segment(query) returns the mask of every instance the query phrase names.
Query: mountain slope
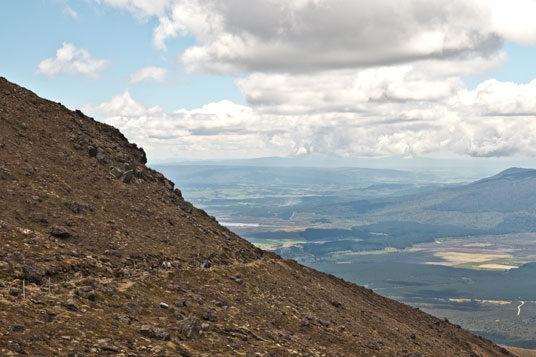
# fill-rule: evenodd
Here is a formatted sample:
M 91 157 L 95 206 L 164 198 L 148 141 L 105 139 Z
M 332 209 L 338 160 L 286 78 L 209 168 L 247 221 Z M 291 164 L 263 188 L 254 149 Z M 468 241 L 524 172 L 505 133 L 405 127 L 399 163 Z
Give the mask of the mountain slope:
M 312 212 L 326 212 L 335 216 L 353 218 L 362 222 L 374 223 L 395 222 L 418 222 L 422 224 L 439 225 L 449 225 L 469 230 L 467 234 L 476 234 L 470 230 L 478 230 L 482 233 L 501 233 L 528 232 L 536 230 L 536 170 L 530 169 L 511 168 L 491 177 L 468 184 L 460 186 L 439 189 L 413 195 L 382 199 L 343 202 L 322 207 L 312 207 Z
M 355 356 L 371 355 L 382 356 L 491 356 L 508 355 L 507 351 L 486 340 L 410 307 L 379 296 L 368 290 L 260 250 L 221 226 L 203 211 L 191 206 L 164 176 L 145 166 L 145 152 L 126 140 L 118 130 L 54 103 L 0 78 L 0 354 L 59 355 L 85 356 L 102 354 L 184 356 L 248 355 Z M 151 269 L 151 265 L 170 260 L 174 266 L 171 270 Z M 214 267 L 205 271 L 199 268 L 202 261 L 210 261 Z
M 387 205 L 386 210 L 374 212 L 371 216 L 375 221 L 381 222 L 380 216 L 389 217 L 389 220 L 400 220 L 413 221 L 416 217 L 420 222 L 432 224 L 451 224 L 463 228 L 481 230 L 485 233 L 501 233 L 530 232 L 536 230 L 536 170 L 513 168 L 504 171 L 494 176 L 463 186 L 433 191 L 411 197 L 401 198 Z

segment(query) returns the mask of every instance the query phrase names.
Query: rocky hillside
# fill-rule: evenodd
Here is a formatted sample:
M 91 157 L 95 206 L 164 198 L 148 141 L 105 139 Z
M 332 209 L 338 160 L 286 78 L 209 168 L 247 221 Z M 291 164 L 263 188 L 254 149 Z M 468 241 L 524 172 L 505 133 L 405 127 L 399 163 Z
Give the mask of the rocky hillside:
M 128 141 L 117 129 L 95 121 L 79 111 L 71 111 L 60 104 L 40 98 L 0 77 L 0 355 L 46 355 L 90 356 L 107 354 L 129 356 L 508 356 L 507 351 L 456 326 L 410 307 L 376 295 L 371 291 L 260 250 L 218 224 L 215 219 L 182 199 L 180 190 L 159 173 L 147 167 L 144 151 Z M 165 260 L 171 262 L 172 269 L 151 269 Z M 203 261 L 211 261 L 212 269 L 200 269 Z

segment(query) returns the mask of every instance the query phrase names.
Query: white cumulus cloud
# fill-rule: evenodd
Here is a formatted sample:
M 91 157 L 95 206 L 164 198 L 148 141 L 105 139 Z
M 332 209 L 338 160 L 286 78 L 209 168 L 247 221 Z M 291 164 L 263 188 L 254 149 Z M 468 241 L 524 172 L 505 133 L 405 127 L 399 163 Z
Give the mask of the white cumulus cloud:
M 109 65 L 110 61 L 103 59 L 96 59 L 91 56 L 88 50 L 82 48 L 80 49 L 76 48 L 74 44 L 70 43 L 63 43 L 63 46 L 56 51 L 56 58 L 47 58 L 41 61 L 38 65 L 38 71 L 43 74 L 49 77 L 54 77 L 58 74 L 64 72 L 78 73 L 93 78 L 98 78 L 103 70 Z
M 84 110 L 92 113 L 108 117 L 124 116 L 125 117 L 139 117 L 148 114 L 162 113 L 161 109 L 157 106 L 148 108 L 134 100 L 131 96 L 129 91 L 125 91 L 124 93 L 113 96 L 113 97 L 110 101 L 102 103 L 95 107 L 89 106 L 85 107 Z
M 260 102 L 245 106 L 226 101 L 211 103 L 197 109 L 165 113 L 158 107 L 148 108 L 138 103 L 126 92 L 90 110 L 100 116 L 102 120 L 119 128 L 128 137 L 146 148 L 150 158 L 161 160 L 176 158 L 247 157 L 282 155 L 323 154 L 343 156 L 469 156 L 477 157 L 526 156 L 536 155 L 536 124 L 535 120 L 536 80 L 526 84 L 520 84 L 486 81 L 473 90 L 467 90 L 454 81 L 445 88 L 431 94 L 419 89 L 420 83 L 403 78 L 419 76 L 404 66 L 379 70 L 377 74 L 369 69 L 352 74 L 344 71 L 333 77 L 342 81 L 327 81 L 327 73 L 316 81 L 302 78 L 302 82 L 294 77 L 255 77 L 247 80 L 264 82 L 266 93 L 260 93 Z M 392 90 L 383 80 L 384 76 L 393 75 L 400 77 L 394 92 L 404 100 L 385 99 L 384 94 Z M 268 96 L 270 86 L 288 86 L 288 91 L 274 98 Z M 309 85 L 314 86 L 303 93 L 299 92 Z M 348 75 L 348 81 L 341 80 Z
M 489 116 L 532 116 L 536 117 L 536 79 L 526 84 L 518 84 L 511 82 L 502 82 L 492 79 L 482 82 L 474 91 L 469 91 L 462 94 L 465 103 L 470 103 L 479 108 L 481 114 Z
M 140 82 L 146 80 L 152 80 L 158 82 L 165 82 L 167 78 L 167 70 L 164 68 L 153 66 L 148 66 L 140 69 L 134 73 L 130 77 L 130 83 L 135 83 Z
M 247 106 L 224 101 L 208 104 L 197 109 L 165 113 L 159 107 L 147 108 L 132 98 L 129 92 L 116 96 L 109 102 L 90 108 L 103 120 L 120 128 L 128 137 L 144 146 L 152 159 L 269 156 L 317 153 L 344 156 L 536 156 L 536 80 L 523 84 L 486 80 L 473 90 L 466 88 L 463 77 L 484 72 L 501 64 L 507 56 L 501 49 L 505 41 L 528 45 L 536 45 L 536 22 L 531 19 L 536 9 L 535 0 L 358 0 L 164 0 L 153 2 L 146 0 L 95 0 L 115 7 L 124 8 L 141 18 L 154 17 L 157 23 L 153 29 L 153 43 L 156 48 L 165 50 L 167 42 L 179 36 L 191 35 L 196 42 L 178 56 L 191 71 L 215 73 L 242 73 L 236 83 L 247 101 Z M 140 72 L 130 80 L 155 79 L 159 76 Z
M 429 58 L 448 58 L 494 52 L 501 46 L 502 40 L 492 27 L 492 11 L 483 1 L 452 0 L 431 2 L 420 0 L 397 1 L 393 0 L 361 1 L 337 0 L 276 0 L 272 1 L 254 0 L 207 1 L 195 0 L 185 0 L 175 3 L 173 21 L 182 23 L 198 40 L 199 44 L 186 50 L 182 56 L 183 62 L 192 70 L 211 72 L 256 71 L 303 72 L 332 69 L 362 67 L 400 63 Z M 187 12 L 195 14 L 186 20 L 174 14 Z
M 532 19 L 536 9 L 535 0 L 439 0 L 435 1 L 417 0 L 359 0 L 185 0 L 94 0 L 100 3 L 128 10 L 138 17 L 157 17 L 158 25 L 154 27 L 153 42 L 158 49 L 166 49 L 165 42 L 180 35 L 190 34 L 196 38 L 196 44 L 187 48 L 180 58 L 190 70 L 205 72 L 305 72 L 406 63 L 423 59 L 440 59 L 473 56 L 486 57 L 500 49 L 504 40 L 525 44 L 536 44 L 536 22 Z

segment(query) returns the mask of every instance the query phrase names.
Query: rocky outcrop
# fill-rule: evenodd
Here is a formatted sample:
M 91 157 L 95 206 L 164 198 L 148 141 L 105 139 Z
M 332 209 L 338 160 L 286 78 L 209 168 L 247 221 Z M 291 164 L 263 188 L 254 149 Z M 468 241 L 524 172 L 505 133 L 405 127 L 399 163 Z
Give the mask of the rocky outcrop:
M 159 339 L 167 341 L 170 340 L 170 335 L 164 328 L 152 327 L 148 325 L 142 325 L 140 329 L 140 333 L 144 336 L 152 338 Z

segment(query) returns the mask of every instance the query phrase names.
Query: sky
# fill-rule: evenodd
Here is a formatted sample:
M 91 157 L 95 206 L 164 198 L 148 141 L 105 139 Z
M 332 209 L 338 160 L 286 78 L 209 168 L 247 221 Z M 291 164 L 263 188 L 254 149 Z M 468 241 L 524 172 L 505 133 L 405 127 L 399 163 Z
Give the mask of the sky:
M 146 149 L 150 162 L 197 159 L 324 156 L 342 158 L 414 157 L 437 158 L 534 158 L 536 154 L 536 15 L 536 0 L 106 0 L 4 0 L 0 2 L 0 75 L 43 96 L 119 128 L 129 139 Z

